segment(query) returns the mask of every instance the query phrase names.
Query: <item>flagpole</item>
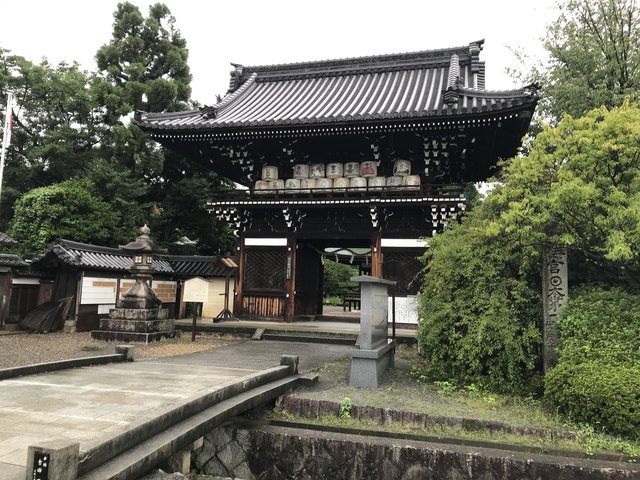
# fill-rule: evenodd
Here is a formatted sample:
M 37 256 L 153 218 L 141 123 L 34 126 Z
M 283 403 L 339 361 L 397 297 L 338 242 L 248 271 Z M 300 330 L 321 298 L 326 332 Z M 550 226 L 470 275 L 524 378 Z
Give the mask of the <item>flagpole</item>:
M 0 155 L 0 199 L 1 197 L 3 176 L 6 154 L 6 152 L 11 140 L 12 114 L 12 102 L 13 94 L 10 92 L 8 92 L 7 97 L 7 101 L 6 110 L 3 133 L 2 149 Z

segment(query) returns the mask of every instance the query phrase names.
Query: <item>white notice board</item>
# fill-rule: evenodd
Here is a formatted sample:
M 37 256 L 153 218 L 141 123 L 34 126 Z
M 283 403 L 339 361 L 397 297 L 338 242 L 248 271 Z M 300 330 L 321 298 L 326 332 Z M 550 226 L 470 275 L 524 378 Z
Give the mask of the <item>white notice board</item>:
M 199 277 L 195 277 L 184 282 L 183 301 L 188 302 L 204 303 L 208 301 L 208 290 L 211 282 Z
M 395 323 L 418 324 L 417 297 L 413 294 L 412 296 L 402 297 L 395 297 Z M 392 313 L 393 305 L 392 307 L 393 298 L 389 296 L 388 303 L 388 320 L 390 323 L 393 319 Z

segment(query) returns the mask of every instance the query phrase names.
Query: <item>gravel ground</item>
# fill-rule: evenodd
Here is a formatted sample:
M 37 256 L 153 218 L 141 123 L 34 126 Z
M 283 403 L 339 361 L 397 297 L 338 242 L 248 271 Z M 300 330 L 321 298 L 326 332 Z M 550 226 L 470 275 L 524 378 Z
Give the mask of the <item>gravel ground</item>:
M 46 334 L 24 333 L 6 335 L 0 333 L 0 368 L 7 368 L 91 356 L 111 354 L 115 352 L 115 343 L 92 340 L 89 332 L 77 333 L 67 333 L 58 332 Z M 189 334 L 179 339 L 167 340 L 146 345 L 137 344 L 137 358 L 164 357 L 199 352 L 212 349 L 245 340 L 227 336 L 203 335 L 198 336 L 195 342 L 191 342 Z

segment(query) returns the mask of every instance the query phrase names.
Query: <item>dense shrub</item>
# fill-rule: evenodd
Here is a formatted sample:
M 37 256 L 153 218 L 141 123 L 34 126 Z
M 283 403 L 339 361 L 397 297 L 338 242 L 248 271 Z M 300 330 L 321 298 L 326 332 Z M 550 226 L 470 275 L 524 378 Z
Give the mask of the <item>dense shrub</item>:
M 540 307 L 539 291 L 522 270 L 529 270 L 516 246 L 478 230 L 476 212 L 472 212 L 466 222 L 433 238 L 425 259 L 428 264 L 426 278 L 420 295 L 418 340 L 422 354 L 428 362 L 428 372 L 433 378 L 443 380 L 453 379 L 461 383 L 473 383 L 498 392 L 524 393 L 536 368 L 537 349 L 540 338 L 536 322 Z
M 585 287 L 571 292 L 569 302 L 558 320 L 558 329 L 560 345 L 559 353 L 561 362 L 574 364 L 590 361 L 601 361 L 607 363 L 621 363 L 629 365 L 640 365 L 640 296 L 617 288 Z
M 583 422 L 602 427 L 611 433 L 634 436 L 640 431 L 640 366 L 630 366 L 596 360 L 580 363 L 562 362 L 555 368 L 548 372 L 545 378 L 545 396 L 576 422 Z
M 559 364 L 547 374 L 545 380 L 545 397 L 576 422 L 585 422 L 601 426 L 612 433 L 633 435 L 640 431 L 640 296 L 617 288 L 586 287 L 575 291 L 558 320 L 559 342 Z

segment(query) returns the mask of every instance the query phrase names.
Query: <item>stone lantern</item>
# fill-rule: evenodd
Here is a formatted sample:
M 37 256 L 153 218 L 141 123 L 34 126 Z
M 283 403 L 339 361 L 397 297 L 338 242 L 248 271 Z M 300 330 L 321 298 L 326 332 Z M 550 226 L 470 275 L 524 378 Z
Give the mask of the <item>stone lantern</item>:
M 145 224 L 140 230 L 140 235 L 132 242 L 119 248 L 132 256 L 132 265 L 129 270 L 136 283 L 121 297 L 116 308 L 110 310 L 108 318 L 100 319 L 100 329 L 92 331 L 92 338 L 110 341 L 141 342 L 146 343 L 180 335 L 175 329 L 175 319 L 169 319 L 167 309 L 160 308 L 161 302 L 151 287 L 153 268 L 153 253 L 160 251 L 149 236 L 150 230 Z
M 121 250 L 132 255 L 133 261 L 130 271 L 135 281 L 134 285 L 124 294 L 120 301 L 119 306 L 123 308 L 157 308 L 161 303 L 152 289 L 151 284 L 153 270 L 153 252 L 159 250 L 149 236 L 150 230 L 146 224 L 140 228 L 140 235 L 132 242 L 120 247 Z

